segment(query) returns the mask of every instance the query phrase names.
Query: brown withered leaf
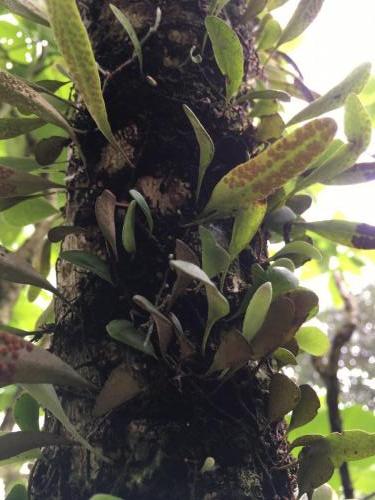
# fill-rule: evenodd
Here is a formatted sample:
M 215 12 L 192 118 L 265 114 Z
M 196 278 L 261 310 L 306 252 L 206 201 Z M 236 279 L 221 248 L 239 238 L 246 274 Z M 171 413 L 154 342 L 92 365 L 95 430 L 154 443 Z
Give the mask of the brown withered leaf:
M 102 193 L 101 195 L 97 197 L 95 205 L 95 213 L 98 225 L 105 239 L 110 246 L 117 261 L 118 259 L 116 240 L 115 213 L 117 200 L 114 194 L 110 191 L 106 189 Z
M 92 414 L 97 417 L 101 416 L 128 401 L 140 393 L 144 390 L 144 385 L 141 381 L 139 375 L 135 376 L 133 371 L 127 364 L 122 364 L 113 370 L 104 385 L 96 400 L 95 406 Z
M 173 337 L 173 326 L 170 320 L 153 305 L 148 299 L 144 297 L 139 295 L 134 295 L 133 300 L 137 305 L 150 314 L 152 318 L 155 323 L 159 341 L 160 352 L 164 356 Z
M 281 373 L 277 373 L 272 376 L 270 387 L 270 391 L 268 405 L 268 416 L 270 421 L 273 422 L 280 419 L 296 407 L 300 399 L 300 388 L 288 377 Z
M 250 345 L 252 349 L 254 359 L 259 359 L 269 354 L 282 345 L 289 341 L 290 332 L 293 327 L 293 323 L 295 314 L 295 307 L 293 302 L 284 295 L 281 295 L 272 302 L 265 320 L 263 324 L 251 342 Z
M 226 369 L 232 369 L 239 368 L 252 358 L 252 350 L 249 344 L 243 336 L 238 330 L 230 330 L 222 335 L 220 344 L 215 354 L 213 362 L 209 369 L 207 374 Z

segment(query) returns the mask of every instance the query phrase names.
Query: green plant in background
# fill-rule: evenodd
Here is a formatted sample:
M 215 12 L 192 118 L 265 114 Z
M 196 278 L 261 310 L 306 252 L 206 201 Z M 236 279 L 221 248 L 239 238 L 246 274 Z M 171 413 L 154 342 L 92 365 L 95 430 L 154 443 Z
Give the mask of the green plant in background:
M 207 195 L 207 182 L 217 146 L 205 126 L 205 118 L 189 103 L 182 103 L 187 133 L 193 132 L 199 153 L 194 192 L 178 227 L 196 236 L 185 241 L 177 236 L 164 270 L 171 286 L 164 300 L 134 294 L 131 299 L 138 312 L 124 318 L 118 311 L 105 328 L 111 338 L 164 366 L 170 380 L 181 377 L 200 379 L 216 387 L 235 379 L 237 372 L 248 369 L 251 377 L 267 362 L 272 366 L 267 412 L 270 426 L 290 413 L 291 450 L 298 448 L 298 495 L 312 498 L 314 490 L 327 482 L 342 463 L 375 456 L 375 431 L 349 430 L 342 433 L 299 433 L 300 428 L 321 417 L 320 401 L 310 384 L 297 385 L 283 368 L 298 363 L 298 352 L 322 357 L 329 349 L 329 339 L 319 328 L 303 324 L 317 315 L 320 301 L 314 292 L 300 285 L 296 270 L 313 260 L 316 266 L 326 267 L 327 245 L 336 243 L 357 249 L 375 249 L 375 226 L 342 220 L 306 221 L 303 216 L 312 203 L 305 190 L 319 184 L 348 184 L 369 181 L 375 177 L 375 165 L 355 163 L 370 143 L 373 115 L 360 96 L 370 77 L 370 66 L 364 63 L 324 95 L 317 97 L 296 77 L 290 81 L 290 64 L 279 48 L 301 34 L 316 17 L 324 1 L 301 1 L 284 31 L 272 16 L 272 10 L 285 2 L 248 0 L 242 21 L 255 27 L 256 45 L 262 71 L 249 82 L 243 80 L 247 53 L 225 14 L 231 1 L 211 1 L 206 18 L 201 20 L 206 30 L 200 57 L 203 61 L 211 47 L 217 69 L 223 76 L 222 105 L 228 113 L 247 102 L 246 112 L 256 125 L 257 150 L 222 176 Z M 106 255 L 88 252 L 77 243 L 89 233 L 86 227 L 64 224 L 65 158 L 68 144 L 90 182 L 91 173 L 80 142 L 86 130 L 79 130 L 74 119 L 77 106 L 70 93 L 74 86 L 80 106 L 84 106 L 107 141 L 124 156 L 127 167 L 135 166 L 114 136 L 103 97 L 98 66 L 75 0 L 46 0 L 46 5 L 32 0 L 0 1 L 12 13 L 27 18 L 19 24 L 36 41 L 47 38 L 50 47 L 26 67 L 17 51 L 9 50 L 0 64 L 11 61 L 12 70 L 0 70 L 0 94 L 3 112 L 0 121 L 0 243 L 0 279 L 29 286 L 27 297 L 23 291 L 13 309 L 13 322 L 4 321 L 0 338 L 0 410 L 11 408 L 20 431 L 0 434 L 0 464 L 20 463 L 40 456 L 39 449 L 48 445 L 71 446 L 78 443 L 102 461 L 112 460 L 79 433 L 62 408 L 53 384 L 81 388 L 97 400 L 92 414 L 99 417 L 149 390 L 149 381 L 124 361 L 113 369 L 100 389 L 67 363 L 40 346 L 55 327 L 55 317 L 48 306 L 34 325 L 37 299 L 45 305 L 48 295 L 35 289 L 50 290 L 74 312 L 69 290 L 58 289 L 48 281 L 49 270 L 58 257 L 75 272 L 85 271 L 106 282 L 120 296 L 123 290 L 118 271 L 123 261 L 132 263 L 147 237 L 151 241 L 161 239 L 159 215 L 149 195 L 133 181 L 124 203 L 113 191 L 95 186 L 94 223 L 106 243 Z M 207 308 L 201 330 L 192 335 L 185 331 L 179 318 L 181 304 L 203 294 Z M 145 59 L 144 43 L 127 17 L 113 4 L 110 10 L 130 38 L 143 80 Z M 252 257 L 240 300 L 233 300 L 231 282 L 245 252 Z M 66 429 L 70 438 L 39 430 L 39 407 L 49 410 Z M 308 105 L 285 125 L 280 104 L 293 98 L 308 100 Z M 334 120 L 320 115 L 343 106 L 346 143 L 335 138 L 337 126 Z M 17 250 L 26 245 L 27 233 L 23 228 L 33 223 L 40 238 L 30 257 Z M 285 242 L 275 255 L 256 251 L 256 241 Z M 24 486 L 16 484 L 6 498 L 28 498 Z M 59 253 L 59 243 L 72 236 L 77 245 Z M 15 29 L 6 21 L 0 20 L 9 37 L 15 36 Z M 220 223 L 229 229 L 229 238 L 221 237 Z M 119 497 L 97 494 L 92 499 L 114 499 Z M 58 60 L 64 76 L 51 64 Z M 15 318 L 21 309 L 26 320 Z M 15 157 L 22 150 L 25 157 Z

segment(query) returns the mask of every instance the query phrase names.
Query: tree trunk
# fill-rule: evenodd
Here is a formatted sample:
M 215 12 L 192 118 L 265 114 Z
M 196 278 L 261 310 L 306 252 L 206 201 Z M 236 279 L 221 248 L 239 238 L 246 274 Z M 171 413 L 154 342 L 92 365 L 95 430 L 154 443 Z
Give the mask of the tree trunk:
M 207 309 L 204 290 L 196 289 L 178 299 L 172 309 L 198 353 L 189 361 L 171 365 L 144 355 L 111 339 L 104 328 L 113 319 L 131 319 L 138 325 L 150 322 L 149 316 L 132 302 L 133 295 L 143 295 L 163 310 L 176 277 L 169 267 L 169 257 L 175 252 L 176 238 L 184 241 L 199 255 L 200 246 L 196 226 L 184 227 L 206 202 L 213 186 L 226 172 L 245 159 L 256 147 L 253 130 L 246 105 L 228 105 L 223 97 L 225 84 L 214 60 L 210 43 L 206 45 L 201 65 L 193 62 L 189 52 L 193 46 L 200 47 L 205 33 L 204 22 L 209 0 L 121 0 L 113 1 L 130 19 L 141 39 L 155 22 L 156 6 L 162 10 L 162 21 L 157 31 L 143 44 L 144 72 L 142 76 L 129 39 L 111 12 L 108 0 L 79 0 L 79 8 L 90 35 L 98 63 L 104 72 L 109 72 L 104 93 L 112 125 L 118 139 L 135 168 L 130 167 L 119 153 L 107 144 L 83 109 L 76 117 L 76 128 L 88 131 L 80 136 L 87 161 L 87 171 L 72 154 L 68 170 L 67 223 L 85 227 L 87 233 L 66 237 L 62 250 L 83 249 L 110 260 L 116 283 L 115 288 L 91 274 L 60 259 L 57 270 L 58 285 L 74 306 L 70 308 L 60 301 L 56 302 L 56 328 L 52 350 L 101 387 L 115 367 L 125 364 L 145 382 L 145 391 L 101 418 L 92 417 L 94 401 L 89 395 L 59 391 L 65 410 L 80 432 L 112 462 L 107 464 L 80 448 L 48 449 L 33 469 L 29 495 L 34 499 L 63 499 L 86 500 L 95 493 L 112 493 L 128 500 L 292 498 L 295 485 L 293 470 L 283 466 L 290 464 L 284 423 L 269 424 L 266 417 L 267 394 L 271 368 L 265 361 L 260 368 L 251 365 L 239 371 L 226 383 L 203 376 L 210 364 L 223 321 L 215 326 L 206 359 L 198 355 Z M 117 263 L 107 249 L 95 219 L 94 206 L 96 198 L 105 189 L 112 191 L 121 204 L 115 216 L 119 235 L 131 188 L 141 191 L 150 205 L 155 223 L 154 233 L 151 237 L 140 214 L 136 226 L 137 251 L 133 256 L 120 249 Z M 194 110 L 206 127 L 216 145 L 215 157 L 204 183 L 198 208 L 194 202 L 198 165 L 198 150 L 194 134 L 182 108 L 184 103 Z M 249 269 L 252 262 L 264 260 L 266 253 L 265 238 L 258 234 L 250 250 L 242 253 L 239 266 L 229 273 L 224 290 L 234 312 L 249 283 Z M 227 20 L 239 34 L 246 56 L 246 74 L 248 79 L 258 72 L 258 61 L 252 45 L 252 26 L 239 23 L 247 1 L 232 0 L 227 9 Z M 229 221 L 221 221 L 214 226 L 225 240 L 230 229 Z M 216 465 L 208 471 L 201 471 L 207 457 L 213 457 Z M 58 423 L 48 415 L 45 428 L 57 431 Z

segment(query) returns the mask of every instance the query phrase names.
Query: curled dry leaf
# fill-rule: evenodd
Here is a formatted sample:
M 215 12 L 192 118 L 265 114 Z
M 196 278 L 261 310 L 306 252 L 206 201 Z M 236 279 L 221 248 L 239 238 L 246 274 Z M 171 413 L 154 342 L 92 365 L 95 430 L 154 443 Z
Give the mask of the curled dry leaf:
M 105 239 L 108 243 L 113 252 L 114 256 L 118 261 L 118 255 L 116 243 L 115 213 L 117 200 L 115 195 L 110 191 L 106 189 L 97 198 L 95 204 L 95 213 L 98 225 Z
M 169 307 L 173 307 L 172 306 L 179 296 L 183 294 L 193 281 L 192 277 L 181 272 L 177 272 L 177 277 L 175 282 L 173 286 L 170 298 Z M 177 260 L 182 260 L 199 266 L 200 264 L 199 260 L 197 256 L 189 246 L 181 240 L 177 239 L 176 241 L 175 254 Z
M 16 383 L 38 384 L 43 383 L 59 384 L 88 389 L 95 390 L 95 386 L 78 374 L 74 369 L 52 353 L 35 345 L 30 342 L 24 340 L 18 336 L 3 332 L 0 335 L 0 351 L 1 355 L 0 372 L 0 386 L 10 385 Z
M 144 385 L 141 381 L 139 375 L 135 376 L 134 372 L 127 364 L 122 364 L 114 369 L 111 373 L 100 393 L 97 398 L 93 412 L 94 416 L 101 416 L 119 406 L 137 395 L 144 390 Z
M 215 354 L 213 362 L 209 369 L 207 374 L 227 369 L 235 369 L 240 367 L 250 360 L 252 357 L 252 350 L 249 344 L 238 330 L 231 330 L 222 335 L 220 344 Z

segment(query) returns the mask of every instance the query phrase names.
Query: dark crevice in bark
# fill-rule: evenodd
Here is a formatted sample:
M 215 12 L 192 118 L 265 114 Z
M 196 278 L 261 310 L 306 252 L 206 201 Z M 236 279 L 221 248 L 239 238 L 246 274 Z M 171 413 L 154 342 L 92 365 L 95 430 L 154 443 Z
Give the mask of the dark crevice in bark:
M 154 22 L 155 8 L 160 5 L 163 15 L 159 31 L 149 39 L 144 48 L 145 72 L 157 82 L 156 88 L 141 76 L 136 60 L 108 82 L 105 95 L 113 128 L 136 168 L 132 170 L 117 153 L 107 145 L 84 110 L 76 118 L 76 128 L 88 130 L 82 137 L 82 147 L 87 158 L 88 171 L 83 171 L 80 160 L 70 159 L 66 221 L 87 228 L 87 234 L 66 237 L 63 249 L 83 249 L 108 258 L 107 249 L 95 221 L 94 202 L 103 189 L 111 189 L 122 203 L 129 201 L 128 190 L 135 187 L 145 195 L 153 211 L 155 231 L 152 237 L 143 229 L 144 223 L 140 216 L 136 226 L 137 252 L 132 258 L 121 250 L 118 265 L 112 263 L 117 279 L 115 288 L 63 261 L 58 263 L 58 284 L 74 304 L 73 310 L 58 302 L 56 308 L 57 326 L 52 349 L 101 387 L 114 367 L 126 362 L 149 383 L 144 393 L 102 418 L 92 417 L 93 399 L 65 391 L 60 393 L 64 407 L 79 431 L 114 461 L 110 465 L 100 462 L 81 449 L 46 450 L 33 471 L 30 492 L 33 499 L 51 498 L 85 500 L 97 492 L 113 493 L 129 500 L 194 499 L 293 498 L 294 480 L 293 470 L 278 469 L 290 463 L 284 423 L 269 424 L 265 416 L 271 368 L 266 362 L 254 376 L 254 366 L 242 369 L 227 383 L 208 381 L 202 377 L 212 357 L 204 360 L 198 355 L 191 362 L 173 369 L 110 340 L 104 328 L 110 320 L 131 317 L 139 325 L 150 319 L 131 302 L 133 294 L 141 294 L 161 306 L 173 285 L 174 275 L 169 268 L 169 255 L 174 252 L 176 239 L 181 239 L 200 254 L 197 228 L 184 228 L 183 223 L 192 219 L 197 210 L 193 200 L 196 181 L 198 153 L 195 138 L 181 106 L 186 103 L 198 114 L 216 144 L 216 154 L 202 190 L 201 206 L 205 203 L 214 184 L 229 170 L 252 154 L 257 146 L 245 106 L 228 106 L 223 98 L 224 83 L 208 46 L 201 66 L 189 61 L 190 46 L 200 44 L 204 34 L 203 18 L 207 10 L 207 1 L 166 0 L 157 2 L 145 0 L 114 1 L 131 19 L 141 37 Z M 97 60 L 104 70 L 112 70 L 132 56 L 132 48 L 122 30 L 115 22 L 107 1 L 82 0 L 79 4 L 95 48 Z M 207 305 L 203 290 L 182 297 L 173 309 L 189 338 L 198 346 L 202 336 Z M 233 308 L 238 304 L 248 285 L 250 264 L 266 255 L 265 241 L 257 236 L 252 249 L 241 256 L 240 265 L 230 273 L 225 290 Z M 228 19 L 241 35 L 246 54 L 248 78 L 258 70 L 249 27 L 240 27 L 239 18 L 247 2 L 236 0 L 227 12 Z M 215 457 L 216 466 L 212 471 L 201 474 L 200 470 L 207 456 Z M 231 221 L 215 223 L 225 239 L 229 237 Z M 215 346 L 223 321 L 213 330 L 211 347 Z M 120 233 L 124 210 L 118 209 L 117 224 Z M 47 429 L 60 428 L 52 418 L 47 418 Z

